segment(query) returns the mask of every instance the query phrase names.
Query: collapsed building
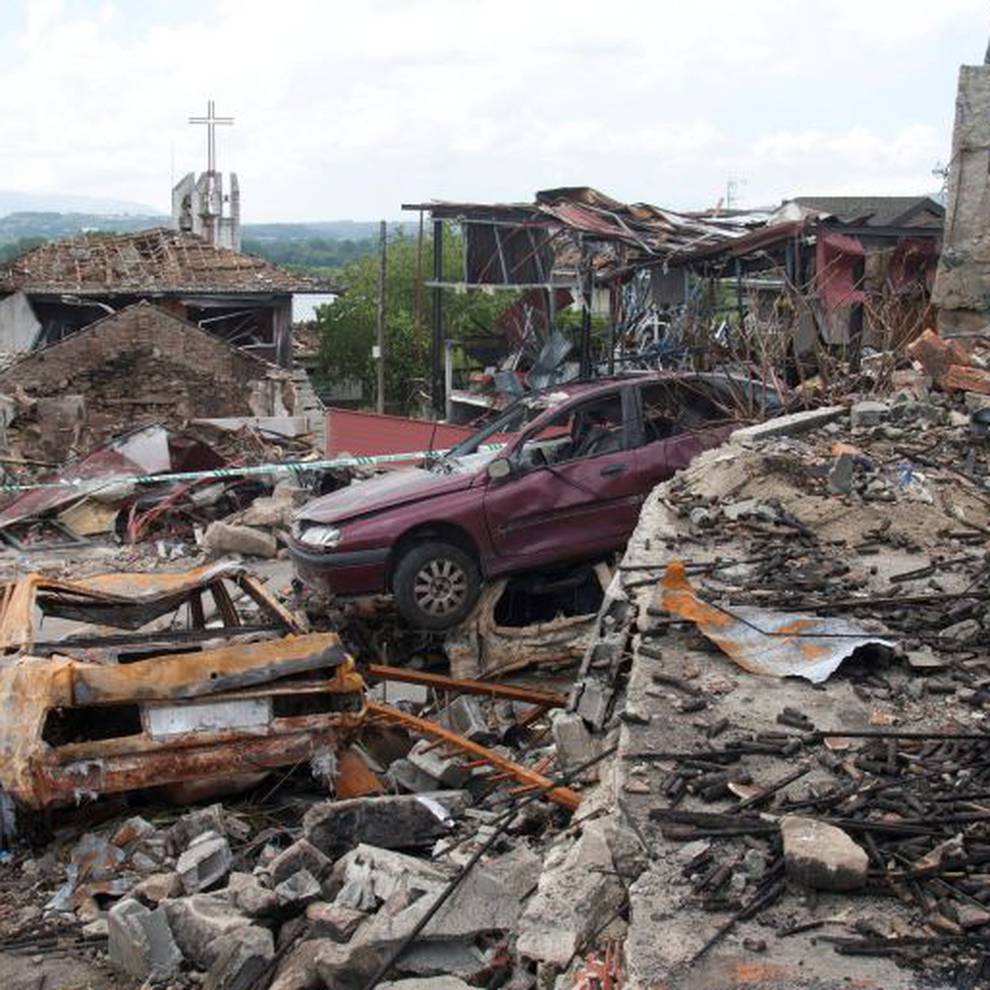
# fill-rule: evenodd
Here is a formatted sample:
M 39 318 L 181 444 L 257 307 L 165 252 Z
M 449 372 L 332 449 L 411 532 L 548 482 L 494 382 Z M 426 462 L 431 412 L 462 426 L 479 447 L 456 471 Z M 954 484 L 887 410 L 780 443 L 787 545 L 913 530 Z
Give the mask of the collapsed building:
M 839 982 L 879 990 L 982 988 L 990 982 L 990 770 L 990 591 L 985 546 L 990 529 L 990 352 L 932 332 L 930 288 L 942 234 L 942 208 L 929 198 L 795 199 L 766 214 L 695 216 L 617 202 L 587 188 L 542 192 L 534 205 L 429 204 L 438 246 L 446 220 L 466 225 L 465 289 L 502 289 L 515 295 L 501 326 L 502 397 L 573 374 L 699 362 L 761 371 L 764 386 L 795 370 L 803 409 L 740 428 L 651 491 L 622 556 L 554 583 L 550 567 L 487 587 L 469 623 L 414 652 L 392 633 L 386 601 L 311 602 L 297 592 L 277 557 L 277 536 L 308 492 L 286 482 L 217 523 L 255 541 L 179 550 L 271 558 L 248 572 L 240 562 L 165 566 L 169 573 L 16 574 L 0 588 L 0 691 L 8 717 L 0 732 L 0 883 L 13 894 L 0 908 L 0 973 L 30 990 L 62 961 L 77 981 L 125 980 L 220 990 L 460 990 L 501 985 L 516 990 L 691 990 L 716 987 L 816 990 Z M 94 432 L 115 404 L 105 376 L 148 376 L 133 396 L 135 423 L 152 416 L 155 389 L 177 394 L 181 422 L 287 400 L 281 373 L 211 336 L 209 323 L 177 308 L 180 293 L 157 306 L 143 300 L 46 341 L 11 370 L 4 387 L 49 400 L 70 389 L 88 397 Z M 91 507 L 130 475 L 210 463 L 220 480 L 184 473 L 129 509 L 129 531 L 181 511 L 198 527 L 204 505 L 227 498 L 256 434 L 242 433 L 224 459 L 150 425 L 105 444 L 2 508 L 0 524 L 37 510 Z M 463 427 L 340 414 L 329 446 L 368 461 L 389 429 L 403 450 L 458 440 Z M 434 278 L 434 400 L 454 399 L 443 364 L 442 278 Z M 954 195 L 967 184 L 968 102 L 960 100 Z M 556 314 L 576 297 L 584 307 L 577 337 L 556 334 Z M 945 326 L 971 326 L 984 310 L 978 292 L 965 298 Z M 599 296 L 606 343 L 594 352 L 590 320 Z M 5 312 L 23 322 L 35 303 L 14 293 Z M 188 804 L 226 794 L 226 803 L 179 810 L 162 799 Z M 629 434 L 613 455 L 641 455 Z M 64 282 L 55 308 L 77 305 Z M 979 275 L 978 243 L 962 266 Z M 947 236 L 960 243 L 951 202 Z M 537 687 L 518 672 L 539 664 Z M 418 668 L 448 664 L 457 677 Z M 204 395 L 203 368 L 219 383 Z M 45 846 L 58 815 L 60 842 Z
M 623 204 L 587 186 L 539 191 L 533 203 L 485 204 L 438 201 L 403 206 L 431 216 L 435 251 L 432 288 L 432 380 L 437 414 L 464 423 L 521 391 L 588 374 L 662 367 L 742 367 L 789 366 L 791 380 L 815 375 L 830 355 L 859 355 L 864 347 L 880 350 L 908 342 L 932 321 L 930 298 L 940 247 L 945 209 L 931 197 L 796 197 L 774 210 L 680 213 L 643 203 Z M 443 319 L 444 290 L 511 292 L 515 297 L 488 337 L 461 341 L 445 338 Z M 463 275 L 446 281 L 440 267 L 444 221 L 458 224 L 464 235 Z M 480 366 L 495 369 L 484 389 L 460 387 L 454 380 L 454 354 L 458 351 Z M 560 332 L 561 316 L 574 304 L 580 309 L 580 327 L 570 333 Z M 604 326 L 593 336 L 593 317 Z
M 191 232 L 156 228 L 129 234 L 93 233 L 42 245 L 21 255 L 0 271 L 0 352 L 17 355 L 62 339 L 104 317 L 139 301 L 148 301 L 261 358 L 284 367 L 292 365 L 292 295 L 327 291 L 327 287 L 312 277 L 291 273 L 259 258 L 209 243 Z
M 161 422 L 179 430 L 193 420 L 237 418 L 246 419 L 292 417 L 295 399 L 289 373 L 155 305 L 141 301 L 97 321 L 60 340 L 26 354 L 0 374 L 0 394 L 21 397 L 10 402 L 7 426 L 19 427 L 17 440 L 8 429 L 7 446 L 13 445 L 20 455 L 60 463 L 74 450 L 87 450 L 117 437 L 124 422 L 130 430 Z M 24 436 L 24 427 L 34 431 Z

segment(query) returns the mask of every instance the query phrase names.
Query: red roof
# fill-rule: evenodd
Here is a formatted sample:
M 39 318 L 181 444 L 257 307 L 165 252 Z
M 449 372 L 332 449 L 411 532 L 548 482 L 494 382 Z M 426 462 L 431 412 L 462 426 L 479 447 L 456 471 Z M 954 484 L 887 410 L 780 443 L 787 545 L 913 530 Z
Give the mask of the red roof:
M 326 424 L 327 456 L 332 458 L 346 454 L 354 456 L 367 456 L 435 450 L 445 450 L 468 438 L 475 432 L 475 428 L 339 408 L 327 409 Z

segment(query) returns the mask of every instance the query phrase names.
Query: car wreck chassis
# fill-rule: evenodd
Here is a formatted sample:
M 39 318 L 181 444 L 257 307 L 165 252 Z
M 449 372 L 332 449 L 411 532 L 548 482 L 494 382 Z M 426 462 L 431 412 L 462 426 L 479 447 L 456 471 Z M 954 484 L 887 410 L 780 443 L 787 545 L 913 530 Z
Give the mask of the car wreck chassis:
M 339 738 L 361 723 L 364 713 L 364 682 L 334 633 L 304 633 L 293 616 L 237 565 L 218 564 L 179 574 L 114 574 L 65 583 L 31 575 L 4 586 L 0 595 L 0 648 L 8 654 L 0 663 L 0 702 L 7 716 L 0 723 L 0 787 L 22 807 L 37 809 L 77 802 L 87 796 L 263 771 L 304 761 L 336 747 Z M 37 613 L 113 626 L 51 643 L 36 638 Z M 259 607 L 262 622 L 243 626 L 234 601 L 242 592 Z M 172 613 L 184 616 L 186 628 L 170 629 Z

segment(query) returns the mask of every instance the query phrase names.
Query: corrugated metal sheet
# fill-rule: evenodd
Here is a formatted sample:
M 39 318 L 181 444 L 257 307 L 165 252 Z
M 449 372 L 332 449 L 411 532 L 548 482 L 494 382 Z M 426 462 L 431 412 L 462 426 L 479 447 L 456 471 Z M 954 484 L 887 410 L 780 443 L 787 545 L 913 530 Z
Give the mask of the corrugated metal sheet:
M 700 632 L 741 667 L 753 673 L 776 677 L 798 676 L 815 683 L 823 682 L 856 650 L 867 645 L 894 646 L 892 642 L 877 636 L 858 623 L 836 618 L 793 613 L 780 613 L 752 607 L 735 607 L 730 611 L 699 599 L 687 578 L 683 562 L 676 561 L 668 565 L 662 584 L 662 607 L 677 616 L 694 622 Z

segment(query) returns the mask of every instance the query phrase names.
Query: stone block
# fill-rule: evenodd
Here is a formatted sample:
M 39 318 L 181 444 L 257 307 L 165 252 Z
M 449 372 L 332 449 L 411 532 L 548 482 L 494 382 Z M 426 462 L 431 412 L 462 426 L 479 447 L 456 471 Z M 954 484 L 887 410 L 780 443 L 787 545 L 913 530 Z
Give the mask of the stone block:
M 389 780 L 401 791 L 411 793 L 417 793 L 430 792 L 436 790 L 437 782 L 433 777 L 421 770 L 404 757 L 392 762 L 384 777 Z
M 222 804 L 216 803 L 205 807 L 198 808 L 184 815 L 172 825 L 167 834 L 170 847 L 177 856 L 198 836 L 210 831 L 223 835 L 236 835 L 238 830 L 232 827 L 233 821 L 226 815 Z
M 454 940 L 414 945 L 404 952 L 396 966 L 396 971 L 409 977 L 430 977 L 434 980 L 453 977 L 475 986 L 486 986 L 491 964 L 487 956 L 470 941 Z
M 222 894 L 200 894 L 164 901 L 162 905 L 176 943 L 184 956 L 200 969 L 208 969 L 215 961 L 217 939 L 240 928 L 251 925 L 251 920 L 235 908 L 229 899 Z
M 290 845 L 269 864 L 268 868 L 273 884 L 277 885 L 287 879 L 295 872 L 306 869 L 321 882 L 332 871 L 333 861 L 306 839 L 302 838 Z
M 410 886 L 404 886 L 396 890 L 374 916 L 362 925 L 346 944 L 331 943 L 317 957 L 317 967 L 327 986 L 359 988 L 378 968 L 385 955 L 406 939 L 434 906 L 443 891 L 443 887 L 422 891 Z M 472 941 L 484 933 L 514 931 L 521 911 L 520 897 L 482 867 L 476 867 L 429 921 L 418 937 L 417 945 L 437 942 Z M 346 982 L 342 982 L 342 974 L 346 974 Z
M 785 816 L 780 823 L 786 872 L 793 879 L 815 889 L 830 891 L 845 891 L 858 889 L 866 883 L 868 864 L 868 854 L 842 830 L 834 826 L 801 816 Z
M 962 391 L 979 393 L 990 396 L 990 371 L 959 365 L 951 365 L 943 376 L 939 383 L 944 390 L 951 391 Z
M 190 894 L 198 893 L 216 884 L 229 872 L 233 859 L 229 844 L 225 837 L 214 832 L 205 832 L 195 838 L 178 859 L 176 870 L 185 893 Z
M 597 678 L 588 676 L 574 689 L 578 692 L 576 711 L 591 726 L 598 730 L 604 726 L 612 698 L 611 692 L 606 690 L 602 683 Z
M 173 937 L 165 912 L 160 907 L 152 910 L 131 897 L 114 904 L 107 917 L 108 939 L 108 955 L 113 965 L 138 980 L 166 981 L 177 973 L 182 960 L 182 955 Z
M 473 990 L 469 984 L 454 976 L 435 976 L 426 978 L 415 977 L 381 983 L 378 986 L 380 990 Z
M 848 453 L 842 453 L 833 460 L 828 473 L 828 485 L 831 492 L 838 494 L 849 494 L 852 488 L 854 465 L 854 456 Z
M 322 892 L 320 884 L 312 874 L 307 869 L 300 869 L 276 886 L 273 891 L 281 910 L 289 914 L 297 914 L 302 912 L 307 906 L 320 898 Z
M 618 909 L 626 897 L 624 885 L 614 874 L 620 867 L 613 856 L 612 846 L 616 826 L 608 819 L 595 819 L 584 824 L 580 837 L 550 861 L 541 874 L 537 891 L 528 903 L 518 925 L 517 953 L 522 957 L 555 966 L 566 967 L 591 933 L 597 931 Z
M 440 787 L 453 788 L 461 788 L 470 777 L 470 771 L 463 768 L 463 762 L 455 757 L 445 757 L 431 740 L 422 739 L 414 745 L 407 755 L 407 759 L 418 769 L 432 777 Z
M 938 634 L 939 638 L 952 642 L 967 643 L 976 639 L 982 634 L 982 627 L 978 621 L 970 618 L 953 624 L 942 629 Z
M 554 716 L 552 724 L 552 734 L 556 749 L 558 765 L 565 772 L 570 772 L 594 758 L 600 750 L 599 743 L 588 730 L 581 716 L 575 713 L 561 712 Z
M 442 888 L 451 879 L 451 872 L 425 860 L 398 852 L 361 843 L 336 862 L 334 868 L 334 881 L 343 889 L 355 878 L 366 878 L 373 897 L 383 901 L 387 900 L 401 889 L 432 890 Z
M 279 965 L 269 990 L 325 990 L 325 985 L 317 969 L 317 959 L 327 947 L 334 944 L 330 938 L 313 938 L 299 943 L 291 949 Z
M 469 695 L 458 695 L 440 714 L 439 721 L 450 730 L 481 745 L 489 746 L 498 742 L 498 733 L 489 726 L 480 702 L 476 697 Z
M 332 858 L 359 843 L 365 843 L 387 849 L 425 847 L 449 832 L 452 818 L 462 813 L 468 801 L 463 792 L 435 792 L 431 795 L 401 795 L 357 798 L 344 801 L 328 801 L 311 807 L 303 817 L 304 836 L 317 848 Z
M 327 938 L 339 943 L 348 941 L 367 916 L 366 912 L 343 904 L 318 901 L 310 904 L 305 912 L 311 934 L 316 937 Z
M 173 872 L 164 872 L 162 873 L 155 873 L 145 877 L 132 888 L 130 896 L 150 905 L 154 906 L 167 899 L 180 896 L 182 892 L 182 885 L 178 875 Z
M 219 521 L 213 521 L 208 527 L 203 538 L 203 546 L 215 556 L 234 554 L 267 558 L 273 558 L 277 555 L 278 547 L 275 536 L 271 533 L 241 525 L 234 525 Z
M 292 518 L 295 510 L 291 501 L 278 500 L 273 497 L 259 497 L 237 517 L 237 522 L 242 525 L 264 529 L 285 529 L 291 526 Z
M 215 959 L 206 975 L 202 990 L 251 990 L 260 983 L 262 978 L 274 959 L 274 941 L 271 931 L 252 924 L 229 933 L 219 938 L 215 947 Z
M 968 365 L 969 357 L 965 347 L 958 340 L 945 340 L 933 330 L 927 329 L 906 347 L 908 355 L 920 364 L 925 373 L 938 382 L 951 365 Z
M 229 875 L 226 892 L 236 907 L 244 914 L 252 918 L 265 918 L 277 916 L 280 909 L 279 902 L 274 892 L 264 887 L 255 875 L 241 872 L 234 872 Z
M 850 410 L 850 420 L 852 428 L 867 428 L 879 425 L 890 415 L 890 407 L 885 403 L 873 400 L 864 400 L 854 404 Z
M 730 435 L 730 442 L 735 443 L 775 436 L 787 436 L 799 435 L 819 428 L 838 419 L 845 414 L 845 408 L 840 405 L 808 410 L 778 417 L 736 430 Z
M 138 841 L 148 839 L 157 834 L 157 829 L 145 819 L 139 816 L 133 816 L 122 823 L 115 831 L 110 840 L 112 844 L 122 848 L 129 846 Z

